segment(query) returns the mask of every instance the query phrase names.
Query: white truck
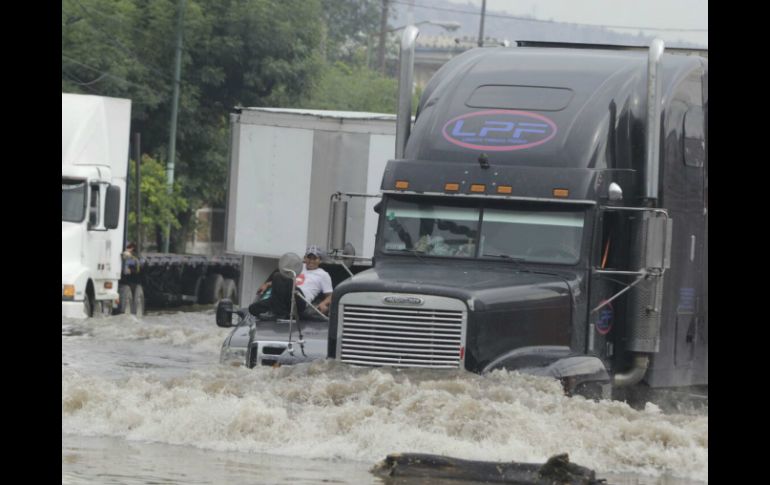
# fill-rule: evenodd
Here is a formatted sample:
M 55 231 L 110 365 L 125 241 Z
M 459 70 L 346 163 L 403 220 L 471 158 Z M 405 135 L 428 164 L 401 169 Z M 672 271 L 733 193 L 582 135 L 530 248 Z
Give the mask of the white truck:
M 225 297 L 237 301 L 237 281 L 240 275 L 241 257 L 229 255 L 212 256 L 156 253 L 140 254 L 130 272 L 124 272 L 122 254 L 125 243 L 125 230 L 131 100 L 96 96 L 62 93 L 62 317 L 79 318 L 128 312 L 140 316 L 144 313 L 145 303 L 156 306 L 185 303 L 214 303 Z
M 128 159 L 131 101 L 122 99 L 62 93 L 62 316 L 80 318 L 98 313 L 110 315 L 117 300 L 119 302 L 119 283 L 122 265 L 121 256 L 124 238 L 126 180 Z

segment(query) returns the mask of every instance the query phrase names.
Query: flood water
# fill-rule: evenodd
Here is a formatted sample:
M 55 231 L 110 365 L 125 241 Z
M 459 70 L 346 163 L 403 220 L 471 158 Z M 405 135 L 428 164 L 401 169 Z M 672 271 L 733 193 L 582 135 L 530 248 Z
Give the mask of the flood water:
M 619 485 L 694 485 L 708 482 L 708 407 L 683 404 L 660 406 L 650 402 L 637 409 L 618 401 L 594 402 L 581 397 L 565 398 L 558 381 L 502 371 L 482 376 L 459 371 L 449 372 L 354 368 L 334 361 L 323 361 L 291 367 L 246 369 L 219 365 L 219 349 L 229 330 L 216 327 L 212 309 L 148 314 L 141 321 L 130 315 L 81 321 L 62 319 L 62 483 L 137 484 L 239 484 L 388 483 L 368 471 L 388 454 L 399 452 L 432 453 L 473 460 L 543 462 L 553 455 L 566 452 L 572 462 L 594 469 L 598 477 Z

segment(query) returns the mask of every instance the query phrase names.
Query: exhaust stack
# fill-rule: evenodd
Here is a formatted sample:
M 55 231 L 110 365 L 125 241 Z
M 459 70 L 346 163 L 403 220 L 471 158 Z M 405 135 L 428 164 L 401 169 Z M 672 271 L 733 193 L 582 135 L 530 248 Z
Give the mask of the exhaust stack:
M 661 80 L 658 73 L 660 60 L 664 52 L 664 42 L 660 39 L 654 39 L 651 44 L 648 53 L 647 102 L 647 138 L 646 142 L 645 191 L 644 195 L 646 199 L 658 199 L 659 168 L 660 158 L 660 103 Z
M 419 29 L 413 25 L 409 25 L 404 30 L 402 37 L 399 58 L 399 87 L 396 132 L 396 137 L 395 158 L 399 159 L 403 158 L 407 141 L 409 137 L 411 126 L 411 108 L 413 80 L 415 45 L 416 47 L 416 39 L 419 34 Z

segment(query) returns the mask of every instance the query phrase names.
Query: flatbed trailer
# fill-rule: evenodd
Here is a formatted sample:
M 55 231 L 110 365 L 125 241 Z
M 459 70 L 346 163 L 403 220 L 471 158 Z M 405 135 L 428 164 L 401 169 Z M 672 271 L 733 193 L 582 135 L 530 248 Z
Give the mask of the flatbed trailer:
M 119 286 L 130 288 L 135 299 L 139 285 L 148 307 L 161 307 L 184 304 L 210 304 L 226 298 L 237 302 L 237 281 L 240 275 L 242 257 L 233 255 L 208 256 L 204 255 L 157 253 L 146 253 L 137 258 L 139 269 L 128 272 L 125 263 Z

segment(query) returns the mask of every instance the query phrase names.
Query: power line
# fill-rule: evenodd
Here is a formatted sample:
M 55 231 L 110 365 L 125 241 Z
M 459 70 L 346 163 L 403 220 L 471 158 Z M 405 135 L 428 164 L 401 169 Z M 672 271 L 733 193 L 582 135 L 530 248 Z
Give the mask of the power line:
M 683 32 L 708 32 L 708 29 L 692 29 L 670 28 L 645 27 L 641 26 L 606 25 L 592 24 L 588 24 L 572 22 L 559 22 L 551 20 L 545 20 L 501 14 L 486 13 L 485 16 L 488 17 L 531 22 L 548 23 L 552 24 L 559 23 L 589 27 L 596 27 L 639 30 L 658 31 Z M 457 9 L 442 7 L 422 5 L 395 0 L 391 0 L 391 3 L 413 6 L 419 8 L 472 15 L 480 15 L 480 12 Z
M 154 90 L 150 88 L 145 85 L 141 85 L 127 80 L 126 79 L 107 72 L 102 71 L 94 67 L 83 63 L 64 54 L 62 54 L 62 58 L 66 61 L 80 66 L 87 69 L 91 70 L 100 74 L 104 77 L 109 77 L 114 79 L 125 83 L 148 91 L 157 96 L 165 97 Z
M 84 82 L 75 76 L 67 73 L 65 73 L 70 79 L 73 82 L 81 86 L 89 86 L 94 84 L 100 81 L 107 76 L 107 73 L 103 73 L 93 80 L 92 81 Z
M 64 77 L 68 79 L 71 82 L 78 85 L 83 87 L 86 91 L 97 94 L 102 94 L 88 83 L 84 83 L 78 77 L 71 73 L 63 72 Z

